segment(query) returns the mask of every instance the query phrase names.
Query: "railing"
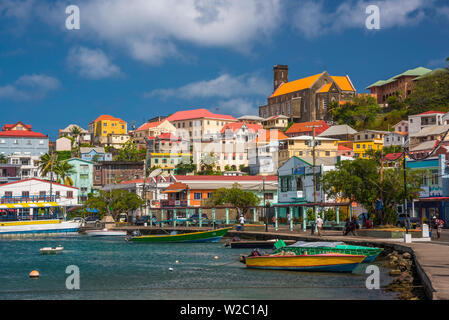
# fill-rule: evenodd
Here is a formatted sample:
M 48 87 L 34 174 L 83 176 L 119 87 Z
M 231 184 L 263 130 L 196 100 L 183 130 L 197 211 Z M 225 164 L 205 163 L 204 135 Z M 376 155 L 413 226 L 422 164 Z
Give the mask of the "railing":
M 0 215 L 0 222 L 17 221 L 27 221 L 46 220 L 55 220 L 59 219 L 58 215 L 57 214 L 49 215 L 34 215 L 32 219 L 29 215 L 18 215 L 14 214 L 12 215 Z
M 5 196 L 0 198 L 0 203 L 2 204 L 6 204 L 32 202 L 55 202 L 59 197 L 55 195 L 50 196 L 50 195 L 35 195 L 31 196 Z

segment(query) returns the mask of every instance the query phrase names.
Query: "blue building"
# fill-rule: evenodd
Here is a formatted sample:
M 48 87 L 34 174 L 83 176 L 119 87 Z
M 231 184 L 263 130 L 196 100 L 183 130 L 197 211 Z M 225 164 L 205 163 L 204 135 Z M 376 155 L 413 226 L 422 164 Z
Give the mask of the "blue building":
M 414 160 L 408 159 L 406 163 L 407 168 L 421 170 L 423 170 L 422 190 L 419 195 L 419 199 L 408 205 L 408 210 L 412 211 L 412 216 L 422 219 L 427 218 L 428 221 L 436 216 L 445 221 L 445 225 L 449 225 L 449 173 L 447 165 L 448 165 L 445 154 L 441 154 L 436 157 L 429 158 L 424 160 Z
M 49 138 L 44 134 L 32 131 L 31 125 L 24 124 L 21 122 L 14 124 L 7 124 L 3 126 L 2 131 L 0 131 L 0 154 L 6 157 L 12 155 L 16 156 L 25 155 L 23 156 L 39 157 L 49 152 Z
M 84 160 L 98 162 L 108 161 L 112 161 L 112 154 L 108 153 L 106 153 L 104 148 L 102 147 L 81 147 L 80 150 L 81 159 Z
M 73 168 L 73 172 L 70 176 L 73 182 L 73 186 L 79 189 L 79 197 L 78 201 L 81 203 L 87 200 L 89 194 L 93 192 L 93 180 L 94 182 L 93 173 L 93 165 L 94 165 L 92 161 L 83 160 L 78 158 L 72 158 L 67 161 Z

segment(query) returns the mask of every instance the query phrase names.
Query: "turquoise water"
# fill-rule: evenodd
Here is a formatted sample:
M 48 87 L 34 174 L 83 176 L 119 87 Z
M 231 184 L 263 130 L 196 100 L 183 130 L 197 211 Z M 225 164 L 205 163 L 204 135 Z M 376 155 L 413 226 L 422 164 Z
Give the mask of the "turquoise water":
M 239 254 L 248 254 L 252 249 L 226 249 L 222 243 L 186 244 L 164 244 L 130 243 L 121 238 L 93 238 L 82 236 L 60 238 L 43 238 L 20 240 L 0 240 L 0 299 L 185 299 L 189 300 L 226 299 L 379 299 L 394 299 L 396 294 L 384 293 L 380 290 L 366 290 L 365 285 L 366 276 L 365 271 L 367 265 L 362 264 L 351 274 L 315 273 L 246 269 L 244 264 L 238 262 Z M 80 290 L 67 290 L 65 284 L 67 276 L 65 272 L 68 265 L 77 265 L 80 270 Z M 65 248 L 63 253 L 58 255 L 40 255 L 39 248 L 53 246 L 61 245 Z M 381 285 L 387 285 L 391 280 L 386 269 L 381 268 Z M 28 275 L 33 270 L 39 270 L 40 279 L 30 279 Z

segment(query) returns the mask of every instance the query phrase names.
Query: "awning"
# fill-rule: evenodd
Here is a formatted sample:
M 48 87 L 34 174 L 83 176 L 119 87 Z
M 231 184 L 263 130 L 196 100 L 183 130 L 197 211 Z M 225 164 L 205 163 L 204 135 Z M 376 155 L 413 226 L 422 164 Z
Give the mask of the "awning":
M 449 197 L 435 197 L 431 198 L 421 198 L 416 201 L 419 201 L 427 202 L 438 201 L 449 201 Z
M 7 204 L 0 204 L 0 209 L 12 209 L 31 208 L 38 208 L 53 207 L 57 207 L 61 206 L 57 203 L 55 202 L 43 202 L 41 203 L 27 203 Z
M 169 190 L 163 191 L 160 193 L 177 193 L 185 190 L 187 189 L 178 189 L 176 190 Z

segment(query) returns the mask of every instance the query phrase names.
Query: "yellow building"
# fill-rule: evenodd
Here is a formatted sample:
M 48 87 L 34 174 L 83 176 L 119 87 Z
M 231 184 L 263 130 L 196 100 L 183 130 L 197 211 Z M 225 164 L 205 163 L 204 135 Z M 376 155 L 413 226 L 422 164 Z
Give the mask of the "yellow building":
M 389 134 L 391 132 L 384 131 L 368 130 L 364 130 L 355 134 L 353 144 L 354 156 L 360 158 L 367 159 L 371 158 L 365 153 L 369 150 L 374 150 L 378 151 L 383 149 L 385 135 Z
M 191 157 L 192 159 L 192 154 L 188 153 L 148 153 L 148 164 L 149 168 L 158 168 L 162 169 L 163 173 L 168 174 L 174 174 L 174 170 L 178 164 L 183 163 L 190 163 Z
M 313 157 L 313 149 L 312 145 L 313 137 L 307 136 L 299 136 L 286 139 L 280 140 L 279 153 L 279 167 L 283 165 L 287 161 L 294 156 L 301 158 L 306 157 Z M 316 137 L 315 158 L 332 158 L 337 157 L 338 153 L 338 140 L 336 139 Z
M 108 144 L 108 136 L 112 135 L 113 136 L 120 136 L 127 135 L 127 124 L 124 120 L 108 115 L 102 115 L 89 124 L 89 131 L 92 135 L 92 139 L 94 143 L 101 144 Z M 126 139 L 126 141 L 130 139 Z

